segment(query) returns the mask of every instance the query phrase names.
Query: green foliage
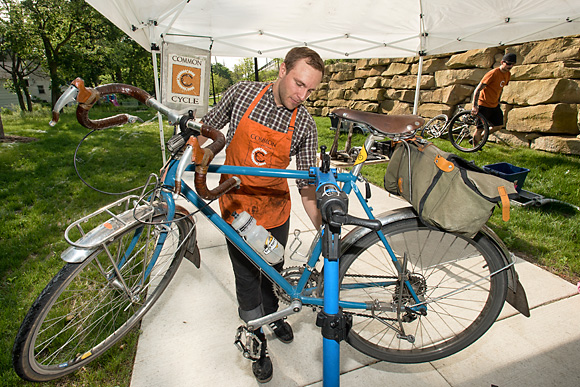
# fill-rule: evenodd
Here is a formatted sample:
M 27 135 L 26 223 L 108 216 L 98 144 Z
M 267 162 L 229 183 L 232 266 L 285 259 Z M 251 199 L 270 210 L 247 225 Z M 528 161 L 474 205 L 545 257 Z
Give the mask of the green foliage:
M 540 206 L 512 206 L 510 222 L 501 221 L 501 211 L 496 211 L 488 223 L 506 244 L 511 251 L 558 274 L 574 283 L 580 279 L 580 213 L 573 206 L 580 207 L 580 157 L 549 153 L 525 148 L 513 148 L 505 145 L 488 142 L 480 152 L 474 153 L 458 152 L 447 140 L 436 140 L 435 144 L 443 150 L 455 153 L 481 167 L 485 165 L 501 162 L 507 162 L 513 165 L 530 169 L 523 188 L 528 191 L 552 199 L 556 199 L 566 203 L 550 203 Z M 330 119 L 326 117 L 315 117 L 319 134 L 319 145 L 326 145 L 329 150 L 334 140 L 334 131 L 330 131 Z M 362 172 L 369 181 L 378 186 L 383 187 L 383 178 L 386 171 L 386 164 L 364 166 Z M 361 146 L 364 142 L 366 135 L 354 134 L 352 141 L 353 146 Z M 339 150 L 345 148 L 346 134 L 339 136 Z

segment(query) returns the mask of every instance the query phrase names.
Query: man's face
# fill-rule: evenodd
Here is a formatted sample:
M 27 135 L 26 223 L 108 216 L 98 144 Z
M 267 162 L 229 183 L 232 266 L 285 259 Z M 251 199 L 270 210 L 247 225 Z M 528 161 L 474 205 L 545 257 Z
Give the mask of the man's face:
M 293 110 L 303 103 L 316 88 L 322 79 L 322 73 L 307 64 L 306 59 L 300 59 L 289 72 L 284 62 L 280 67 L 279 78 L 277 81 L 277 93 L 275 93 L 276 104 L 285 106 L 288 110 Z
M 500 69 L 504 71 L 510 71 L 513 67 L 515 64 L 516 63 L 505 61 L 501 61 Z

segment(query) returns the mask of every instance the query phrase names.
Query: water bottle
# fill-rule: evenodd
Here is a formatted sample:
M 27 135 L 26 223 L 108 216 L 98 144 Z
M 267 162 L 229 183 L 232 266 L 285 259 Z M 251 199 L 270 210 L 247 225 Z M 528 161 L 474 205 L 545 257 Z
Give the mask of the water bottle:
M 245 211 L 239 214 L 235 212 L 232 213 L 233 219 L 232 226 L 247 242 L 268 264 L 273 265 L 282 262 L 284 255 L 284 248 L 262 225 L 257 225 L 256 220 Z

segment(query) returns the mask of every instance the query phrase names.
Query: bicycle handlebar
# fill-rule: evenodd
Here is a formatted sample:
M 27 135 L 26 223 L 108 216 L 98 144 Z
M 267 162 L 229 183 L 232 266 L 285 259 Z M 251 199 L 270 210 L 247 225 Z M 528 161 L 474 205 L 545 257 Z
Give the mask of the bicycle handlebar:
M 58 100 L 53 109 L 51 126 L 55 125 L 59 119 L 60 110 L 69 103 L 77 101 L 78 105 L 76 114 L 78 122 L 84 127 L 94 130 L 101 130 L 142 120 L 138 117 L 127 114 L 121 114 L 97 120 L 91 120 L 88 116 L 89 111 L 102 96 L 110 94 L 125 94 L 167 116 L 170 122 L 176 124 L 181 122 L 183 116 L 178 114 L 173 110 L 163 105 L 142 89 L 129 85 L 116 83 L 99 86 L 95 88 L 87 88 L 81 78 L 76 78 Z M 195 153 L 204 155 L 196 163 L 194 184 L 196 190 L 203 199 L 214 200 L 239 184 L 239 178 L 231 177 L 212 190 L 208 189 L 206 178 L 208 167 L 214 157 L 225 147 L 225 137 L 221 132 L 207 125 L 194 122 L 192 117 L 186 124 L 190 129 L 198 130 L 204 136 L 214 140 L 211 144 L 203 148 L 198 147 Z M 181 178 L 175 184 L 176 193 L 181 190 Z

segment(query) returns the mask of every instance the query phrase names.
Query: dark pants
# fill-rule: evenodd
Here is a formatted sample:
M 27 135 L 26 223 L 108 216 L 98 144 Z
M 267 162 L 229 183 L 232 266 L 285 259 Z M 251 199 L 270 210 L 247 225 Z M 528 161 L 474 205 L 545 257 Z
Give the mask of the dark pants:
M 239 307 L 238 309 L 240 318 L 246 322 L 278 311 L 278 299 L 274 293 L 272 281 L 258 269 L 237 247 L 227 240 L 227 245 L 235 276 L 236 292 Z M 275 228 L 269 230 L 279 243 L 286 247 L 288 238 L 290 223 L 289 218 L 284 224 Z M 279 272 L 283 269 L 284 262 L 272 266 Z

